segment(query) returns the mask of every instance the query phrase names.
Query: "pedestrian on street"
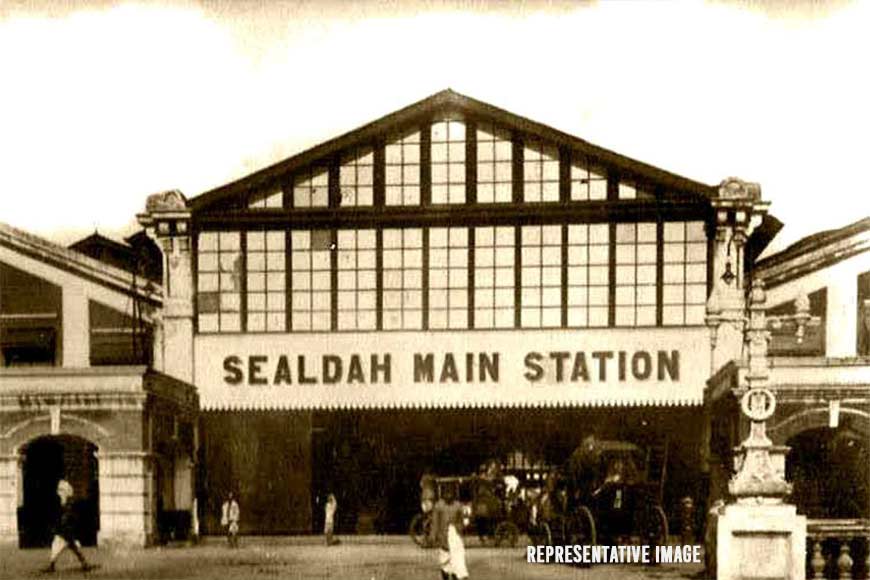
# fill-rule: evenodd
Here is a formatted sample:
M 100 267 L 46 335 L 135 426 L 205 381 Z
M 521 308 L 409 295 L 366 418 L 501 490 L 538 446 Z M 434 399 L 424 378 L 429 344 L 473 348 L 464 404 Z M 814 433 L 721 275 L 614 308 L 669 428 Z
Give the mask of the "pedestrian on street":
M 55 572 L 57 559 L 67 548 L 78 558 L 82 571 L 86 572 L 96 568 L 87 562 L 81 550 L 81 544 L 76 538 L 76 521 L 73 500 L 74 490 L 70 483 L 63 479 L 58 482 L 57 492 L 60 502 L 60 516 L 55 526 L 51 549 L 50 563 L 44 572 L 49 573 Z
M 335 519 L 337 508 L 337 501 L 333 493 L 329 493 L 325 505 L 325 509 L 324 532 L 327 546 L 335 545 L 341 543 L 338 539 L 334 537 Z
M 442 580 L 463 580 L 469 577 L 467 568 L 464 544 L 461 535 L 464 522 L 463 506 L 456 498 L 453 491 L 449 486 L 445 486 L 440 498 L 436 501 L 433 511 L 432 533 L 434 534 L 434 541 L 439 549 L 439 563 Z
M 225 528 L 229 547 L 234 548 L 238 548 L 238 539 L 240 515 L 240 507 L 234 496 L 233 492 L 230 492 L 227 498 L 223 503 L 221 513 L 221 525 Z

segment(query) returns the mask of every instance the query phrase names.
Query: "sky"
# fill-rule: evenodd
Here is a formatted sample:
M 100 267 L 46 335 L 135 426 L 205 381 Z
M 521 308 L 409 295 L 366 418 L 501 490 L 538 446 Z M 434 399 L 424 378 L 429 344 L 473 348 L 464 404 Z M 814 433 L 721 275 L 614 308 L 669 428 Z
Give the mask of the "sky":
M 769 249 L 774 252 L 813 232 L 845 225 L 870 214 L 870 193 L 864 173 L 870 148 L 870 84 L 867 61 L 870 50 L 870 2 L 651 2 L 350 2 L 58 2 L 0 0 L 0 220 L 64 244 L 95 231 L 118 238 L 136 231 L 135 218 L 150 193 L 177 188 L 190 198 L 355 128 L 448 87 L 652 165 L 712 185 L 731 175 L 761 183 L 763 197 L 773 203 L 770 212 L 786 224 Z

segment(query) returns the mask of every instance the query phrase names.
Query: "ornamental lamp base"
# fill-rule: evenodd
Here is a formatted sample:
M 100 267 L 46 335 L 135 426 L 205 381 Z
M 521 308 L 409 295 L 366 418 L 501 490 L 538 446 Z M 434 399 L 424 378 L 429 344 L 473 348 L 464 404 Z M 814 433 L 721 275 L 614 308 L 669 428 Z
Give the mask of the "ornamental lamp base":
M 806 526 L 806 517 L 798 515 L 795 506 L 786 504 L 766 505 L 733 504 L 726 507 L 723 515 L 719 517 L 717 531 L 717 580 L 758 579 L 772 579 L 805 580 Z

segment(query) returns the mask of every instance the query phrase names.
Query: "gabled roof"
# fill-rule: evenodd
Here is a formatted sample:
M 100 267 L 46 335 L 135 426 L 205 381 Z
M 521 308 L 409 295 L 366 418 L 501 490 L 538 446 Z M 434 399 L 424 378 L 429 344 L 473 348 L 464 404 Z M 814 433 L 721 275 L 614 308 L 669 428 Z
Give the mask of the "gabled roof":
M 121 252 L 131 252 L 130 246 L 124 243 L 114 240 L 95 231 L 95 232 L 69 245 L 69 248 L 81 252 L 83 248 L 87 248 L 96 246 L 100 247 L 104 247 Z
M 831 265 L 863 252 L 870 251 L 870 216 L 840 228 L 819 232 L 801 239 L 782 251 L 772 255 L 756 263 L 752 273 L 754 278 L 764 280 L 766 287 L 771 288 Z
M 117 292 L 129 295 L 134 294 L 147 301 L 157 304 L 161 302 L 161 289 L 141 277 L 135 277 L 130 273 L 122 269 L 97 260 L 77 251 L 54 243 L 40 237 L 0 222 L 0 246 L 58 269 L 71 273 Z
M 447 89 L 372 122 L 235 181 L 221 186 L 191 199 L 190 206 L 195 212 L 221 201 L 270 184 L 297 169 L 356 145 L 379 137 L 394 130 L 442 111 L 460 112 L 488 122 L 492 122 L 506 128 L 534 135 L 560 146 L 564 146 L 580 152 L 597 162 L 649 181 L 666 186 L 682 193 L 713 197 L 717 196 L 717 188 L 663 170 L 595 145 L 569 134 Z

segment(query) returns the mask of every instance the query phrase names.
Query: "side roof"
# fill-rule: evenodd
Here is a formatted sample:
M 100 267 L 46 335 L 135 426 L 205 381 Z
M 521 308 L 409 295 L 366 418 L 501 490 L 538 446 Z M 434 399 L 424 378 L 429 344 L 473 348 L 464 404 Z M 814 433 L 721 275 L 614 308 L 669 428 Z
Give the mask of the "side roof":
M 619 154 L 548 126 L 528 119 L 447 89 L 349 132 L 329 140 L 251 174 L 201 194 L 191 199 L 189 203 L 193 211 L 201 210 L 225 200 L 269 184 L 306 165 L 364 142 L 373 140 L 391 131 L 441 112 L 460 112 L 486 122 L 491 122 L 516 131 L 536 136 L 556 144 L 579 152 L 596 162 L 625 172 L 633 177 L 638 177 L 671 188 L 679 193 L 712 198 L 718 195 L 718 188 L 680 176 Z
M 840 228 L 819 232 L 801 239 L 782 251 L 767 257 L 756 263 L 752 271 L 753 277 L 764 281 L 766 287 L 771 288 L 837 263 L 856 255 L 870 250 L 870 216 Z
M 122 252 L 131 252 L 132 250 L 128 244 L 117 241 L 97 232 L 91 234 L 74 242 L 68 246 L 71 249 L 82 252 L 82 248 L 87 248 L 95 246 L 105 247 Z
M 162 300 L 161 288 L 140 277 L 136 277 L 122 269 L 90 257 L 73 249 L 64 247 L 37 236 L 4 223 L 0 222 L 0 246 L 46 264 L 50 266 L 70 273 L 125 295 L 134 295 L 158 305 Z

